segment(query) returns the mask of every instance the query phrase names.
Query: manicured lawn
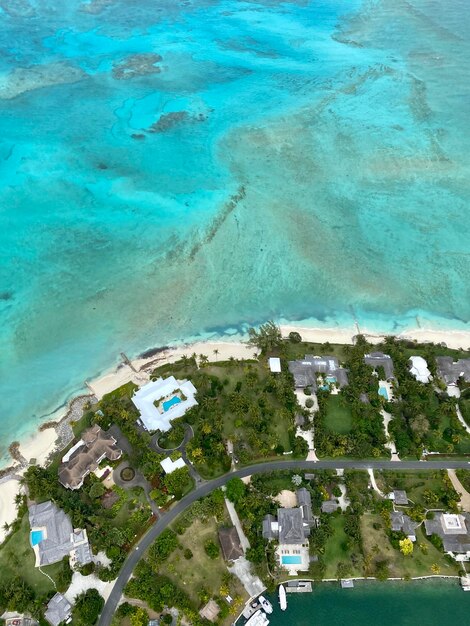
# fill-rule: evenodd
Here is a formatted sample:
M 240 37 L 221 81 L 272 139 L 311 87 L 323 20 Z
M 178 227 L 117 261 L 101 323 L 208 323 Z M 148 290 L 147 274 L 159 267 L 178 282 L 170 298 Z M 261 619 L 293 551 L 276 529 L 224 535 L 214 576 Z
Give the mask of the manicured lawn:
M 219 558 L 210 559 L 205 552 L 204 545 L 207 540 L 212 540 L 219 546 L 216 521 L 212 519 L 204 523 L 198 520 L 193 523 L 184 534 L 178 536 L 181 548 L 175 550 L 165 564 L 163 573 L 168 576 L 187 593 L 197 606 L 200 604 L 199 593 L 202 588 L 206 589 L 210 596 L 218 596 L 223 579 L 223 575 L 228 571 L 220 550 Z M 236 578 L 230 585 L 230 596 L 238 595 L 243 597 L 243 602 L 248 598 L 247 593 Z M 186 559 L 183 554 L 184 549 L 190 549 L 193 555 L 191 559 Z M 224 624 L 229 624 L 233 623 L 233 616 L 229 616 Z
M 336 515 L 331 517 L 331 522 L 334 533 L 327 541 L 325 547 L 324 560 L 326 564 L 326 569 L 325 578 L 335 578 L 338 563 L 341 562 L 351 565 L 351 551 L 348 546 L 348 538 L 344 531 L 344 526 L 345 518 L 341 515 Z M 362 575 L 360 571 L 353 569 L 353 575 Z
M 286 360 L 303 360 L 306 354 L 323 356 L 327 355 L 332 356 L 336 356 L 341 362 L 346 358 L 345 351 L 345 346 L 340 344 L 332 344 L 328 345 L 316 343 L 304 342 L 296 344 L 290 342 L 286 342 L 286 354 L 287 352 Z
M 376 481 L 380 489 L 385 492 L 389 492 L 394 489 L 405 490 L 409 499 L 415 503 L 427 507 L 423 497 L 423 491 L 430 491 L 434 493 L 438 493 L 442 491 L 444 487 L 443 478 L 446 472 L 438 470 L 438 471 L 417 472 L 415 471 L 403 472 L 385 471 L 375 472 Z
M 50 580 L 34 566 L 35 562 L 34 552 L 29 543 L 29 536 L 30 530 L 28 514 L 26 512 L 21 521 L 21 525 L 18 531 L 9 537 L 0 549 L 0 581 L 3 583 L 19 575 L 34 589 L 38 596 L 54 590 L 54 587 Z M 54 579 L 57 574 L 62 568 L 62 564 L 58 563 L 53 565 L 41 568 L 42 570 Z
M 328 429 L 341 434 L 345 434 L 351 431 L 352 425 L 352 416 L 350 408 L 339 395 L 331 395 L 328 399 L 327 411 L 325 419 L 325 424 Z
M 403 556 L 400 551 L 393 548 L 386 533 L 383 520 L 380 515 L 366 514 L 361 517 L 361 526 L 365 552 L 373 562 L 387 560 L 391 577 L 399 577 L 408 576 L 412 577 L 428 575 L 432 575 L 431 565 L 438 564 L 441 575 L 457 575 L 459 569 L 458 564 L 450 563 L 445 559 L 445 555 L 437 550 L 428 540 L 421 528 L 417 528 L 416 533 L 417 540 L 414 545 L 413 555 Z M 374 523 L 380 525 L 379 529 L 374 528 Z

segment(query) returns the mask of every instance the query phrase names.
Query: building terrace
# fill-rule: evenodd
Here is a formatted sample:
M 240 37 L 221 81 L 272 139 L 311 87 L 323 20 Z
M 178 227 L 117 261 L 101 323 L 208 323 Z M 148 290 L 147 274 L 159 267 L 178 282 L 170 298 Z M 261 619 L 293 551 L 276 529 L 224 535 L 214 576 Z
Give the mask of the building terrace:
M 82 486 L 86 476 L 97 469 L 101 461 L 106 458 L 110 461 L 114 461 L 120 458 L 122 454 L 122 450 L 116 446 L 116 439 L 101 429 L 98 425 L 95 425 L 83 432 L 81 440 L 66 453 L 58 470 L 59 480 L 64 487 L 74 490 L 78 489 Z
M 338 388 L 342 388 L 348 384 L 347 370 L 341 367 L 337 358 L 333 356 L 322 356 L 306 355 L 304 360 L 289 361 L 288 367 L 294 378 L 296 388 L 300 388 L 311 387 L 314 392 L 318 390 L 317 380 L 318 374 L 324 374 L 327 378 L 335 379 L 327 382 L 334 382 Z
M 29 517 L 31 530 L 30 539 L 36 558 L 36 567 L 53 564 L 60 561 L 66 556 L 70 556 L 72 561 L 80 565 L 84 565 L 92 561 L 92 556 L 87 537 L 86 530 L 73 530 L 69 516 L 51 501 L 38 504 L 34 504 L 29 507 Z
M 437 357 L 436 359 L 438 375 L 448 385 L 456 385 L 460 379 L 470 384 L 470 359 L 460 359 L 454 362 L 452 357 L 447 357 Z
M 364 362 L 375 370 L 380 367 L 382 367 L 384 371 L 385 375 L 385 380 L 390 380 L 394 378 L 394 370 L 393 361 L 391 357 L 381 352 L 373 352 L 364 356 Z

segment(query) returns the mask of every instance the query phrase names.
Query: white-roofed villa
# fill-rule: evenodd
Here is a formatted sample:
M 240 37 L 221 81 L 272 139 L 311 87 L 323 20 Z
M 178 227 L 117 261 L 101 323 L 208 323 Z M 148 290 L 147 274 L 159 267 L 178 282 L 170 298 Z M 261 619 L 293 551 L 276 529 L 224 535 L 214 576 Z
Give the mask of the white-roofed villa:
M 420 356 L 411 356 L 409 362 L 410 360 L 410 372 L 414 377 L 418 381 L 424 383 L 428 383 L 432 378 L 430 370 L 428 368 L 426 360 Z
M 148 431 L 158 431 L 165 432 L 171 429 L 171 421 L 182 416 L 192 407 L 198 404 L 195 398 L 197 390 L 189 380 L 177 380 L 173 375 L 165 379 L 161 378 L 146 384 L 135 392 L 132 401 L 139 411 L 141 422 Z

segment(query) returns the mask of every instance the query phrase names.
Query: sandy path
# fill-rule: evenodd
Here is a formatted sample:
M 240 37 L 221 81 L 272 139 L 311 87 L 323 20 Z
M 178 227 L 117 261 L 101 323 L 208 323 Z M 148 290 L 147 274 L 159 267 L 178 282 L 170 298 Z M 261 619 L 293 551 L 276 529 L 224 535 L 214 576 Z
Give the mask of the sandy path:
M 456 474 L 455 470 L 449 469 L 448 472 L 449 477 L 455 489 L 460 495 L 460 506 L 463 511 L 470 512 L 470 493 L 467 492 L 459 480 Z

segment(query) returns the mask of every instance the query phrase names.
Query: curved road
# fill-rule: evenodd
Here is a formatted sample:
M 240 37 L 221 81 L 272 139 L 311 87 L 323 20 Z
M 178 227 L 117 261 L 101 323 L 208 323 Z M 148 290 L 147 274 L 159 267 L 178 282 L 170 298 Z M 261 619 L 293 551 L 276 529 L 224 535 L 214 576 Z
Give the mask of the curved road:
M 124 588 L 138 562 L 144 555 L 146 550 L 159 535 L 188 507 L 198 499 L 207 495 L 224 484 L 232 478 L 237 477 L 241 478 L 258 473 L 269 472 L 277 470 L 290 470 L 349 469 L 365 470 L 372 469 L 389 469 L 397 471 L 406 470 L 466 469 L 470 469 L 468 461 L 404 461 L 396 462 L 379 460 L 375 461 L 342 460 L 324 461 L 290 461 L 272 461 L 241 468 L 217 478 L 199 485 L 159 519 L 155 523 L 139 541 L 129 554 L 121 570 L 101 615 L 98 626 L 109 626 L 115 612 Z

